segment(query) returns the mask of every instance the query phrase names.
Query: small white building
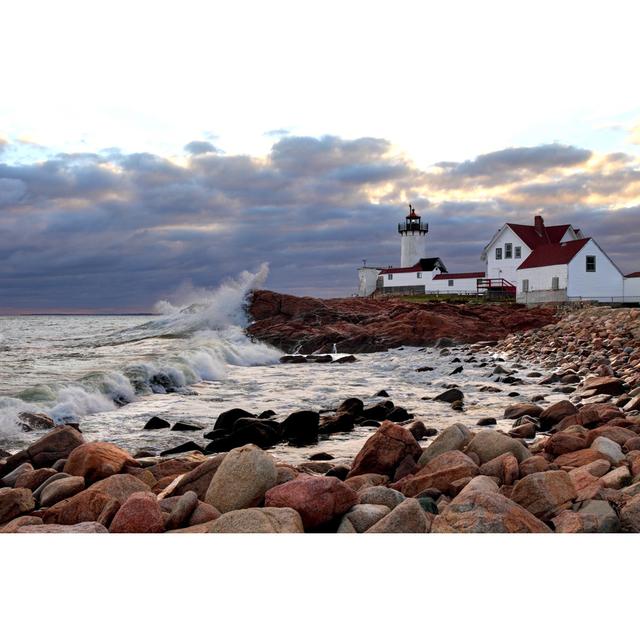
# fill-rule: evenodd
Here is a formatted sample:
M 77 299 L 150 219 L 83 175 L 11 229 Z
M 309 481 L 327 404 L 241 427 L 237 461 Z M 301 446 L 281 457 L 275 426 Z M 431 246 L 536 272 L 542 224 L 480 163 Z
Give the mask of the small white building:
M 640 272 L 634 272 L 625 276 L 624 281 L 624 294 L 625 302 L 635 302 L 640 303 Z

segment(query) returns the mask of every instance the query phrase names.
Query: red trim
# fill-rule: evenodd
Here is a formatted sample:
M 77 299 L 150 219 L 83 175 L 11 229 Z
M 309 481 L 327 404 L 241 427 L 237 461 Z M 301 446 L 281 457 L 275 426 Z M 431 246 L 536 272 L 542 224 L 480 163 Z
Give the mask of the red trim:
M 453 274 L 449 273 L 445 273 L 434 276 L 432 280 L 467 279 L 472 279 L 485 278 L 485 272 L 470 272 L 468 273 L 455 273 Z
M 522 263 L 517 270 L 539 267 L 564 264 L 568 264 L 583 247 L 589 242 L 590 238 L 584 238 L 576 240 L 560 243 L 542 245 L 535 249 Z
M 636 272 L 633 272 L 623 277 L 627 278 L 640 278 L 640 271 Z

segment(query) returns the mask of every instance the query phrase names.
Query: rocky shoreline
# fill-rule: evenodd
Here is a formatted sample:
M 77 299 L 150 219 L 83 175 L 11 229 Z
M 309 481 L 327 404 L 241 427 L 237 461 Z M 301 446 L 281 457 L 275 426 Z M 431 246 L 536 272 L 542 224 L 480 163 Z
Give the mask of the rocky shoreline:
M 256 415 L 239 408 L 220 414 L 209 436 L 211 447 L 163 456 L 148 456 L 146 451 L 131 453 L 108 442 L 87 442 L 75 426 L 52 427 L 26 449 L 11 455 L 0 453 L 0 532 L 38 533 L 77 532 L 123 533 L 324 532 L 359 533 L 517 532 L 640 532 L 640 311 L 595 308 L 572 313 L 551 325 L 506 337 L 496 345 L 479 344 L 442 349 L 440 354 L 461 368 L 468 361 L 487 368 L 488 379 L 508 385 L 522 384 L 519 362 L 534 362 L 553 375 L 531 372 L 532 380 L 549 388 L 549 395 L 564 394 L 567 399 L 549 403 L 542 394 L 506 406 L 504 414 L 465 424 L 464 393 L 453 383 L 428 401 L 449 404 L 451 412 L 459 412 L 460 422 L 441 430 L 418 420 L 380 390 L 377 401 L 367 405 L 359 398 L 348 398 L 333 410 L 323 413 L 301 409 L 278 421 L 266 413 Z M 371 432 L 350 465 L 319 452 L 295 466 L 279 460 L 268 451 L 274 442 L 285 440 L 300 447 L 356 426 L 370 427 Z M 496 418 L 512 421 L 507 432 L 494 428 Z M 170 428 L 157 418 L 146 428 Z M 495 356 L 496 350 L 512 358 L 507 361 Z M 34 418 L 34 429 L 47 427 Z M 495 392 L 489 383 L 484 393 Z
M 248 328 L 249 335 L 290 353 L 310 354 L 315 353 L 331 353 L 334 349 L 341 353 L 358 353 L 382 351 L 403 346 L 426 346 L 499 340 L 510 334 L 544 326 L 557 321 L 555 309 L 546 307 L 530 309 L 522 305 L 483 304 L 417 303 L 395 298 L 360 298 L 322 299 L 296 296 L 261 290 L 253 292 L 248 304 L 248 313 L 254 321 Z

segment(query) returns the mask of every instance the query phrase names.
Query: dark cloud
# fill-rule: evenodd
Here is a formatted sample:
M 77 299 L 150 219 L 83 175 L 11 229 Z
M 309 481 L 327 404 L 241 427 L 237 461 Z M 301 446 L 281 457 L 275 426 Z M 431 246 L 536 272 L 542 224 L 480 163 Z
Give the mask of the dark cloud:
M 209 153 L 216 153 L 218 150 L 214 145 L 207 141 L 191 141 L 183 147 L 185 151 L 192 155 L 197 155 Z
M 350 140 L 327 136 L 321 138 L 285 137 L 275 142 L 267 158 L 198 152 L 192 148 L 183 166 L 151 153 L 126 154 L 115 148 L 96 154 L 65 154 L 29 164 L 0 164 L 0 305 L 5 311 L 58 309 L 147 310 L 187 280 L 198 286 L 213 286 L 222 279 L 267 261 L 272 265 L 268 287 L 299 294 L 350 295 L 357 289 L 356 269 L 365 257 L 372 266 L 399 263 L 397 223 L 404 215 L 409 200 L 430 224 L 429 254 L 440 256 L 451 270 L 479 269 L 481 248 L 504 221 L 530 223 L 534 212 L 542 207 L 548 224 L 571 223 L 592 234 L 625 271 L 638 270 L 639 208 L 632 206 L 639 186 L 637 159 L 623 154 L 611 154 L 588 170 L 583 167 L 591 152 L 558 145 L 497 151 L 463 163 L 440 163 L 438 170 L 448 183 L 434 183 L 433 171 L 420 171 L 404 158 L 394 155 L 388 141 L 374 138 Z M 478 179 L 502 185 L 496 194 L 480 197 L 476 189 Z

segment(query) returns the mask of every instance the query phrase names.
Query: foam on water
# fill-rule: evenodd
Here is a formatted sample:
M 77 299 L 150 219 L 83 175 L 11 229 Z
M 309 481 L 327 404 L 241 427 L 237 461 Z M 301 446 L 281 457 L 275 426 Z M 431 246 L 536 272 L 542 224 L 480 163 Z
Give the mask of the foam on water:
M 13 321 L 14 339 L 12 344 L 4 345 L 9 353 L 3 355 L 8 371 L 13 370 L 26 381 L 23 386 L 13 377 L 10 389 L 0 389 L 0 436 L 9 436 L 21 430 L 16 419 L 21 411 L 45 412 L 58 423 L 78 421 L 81 417 L 96 413 L 111 411 L 144 395 L 171 391 L 188 394 L 188 387 L 202 381 L 222 380 L 226 375 L 228 365 L 249 366 L 276 362 L 281 354 L 276 348 L 249 339 L 243 331 L 249 321 L 245 309 L 247 293 L 263 284 L 268 274 L 268 267 L 265 263 L 256 273 L 244 272 L 213 290 L 191 289 L 176 302 L 161 301 L 156 307 L 165 314 L 161 318 L 97 335 L 69 336 L 63 322 L 59 332 L 45 332 L 42 318 L 35 332 L 33 319 L 28 330 L 15 329 L 20 318 L 4 319 Z

